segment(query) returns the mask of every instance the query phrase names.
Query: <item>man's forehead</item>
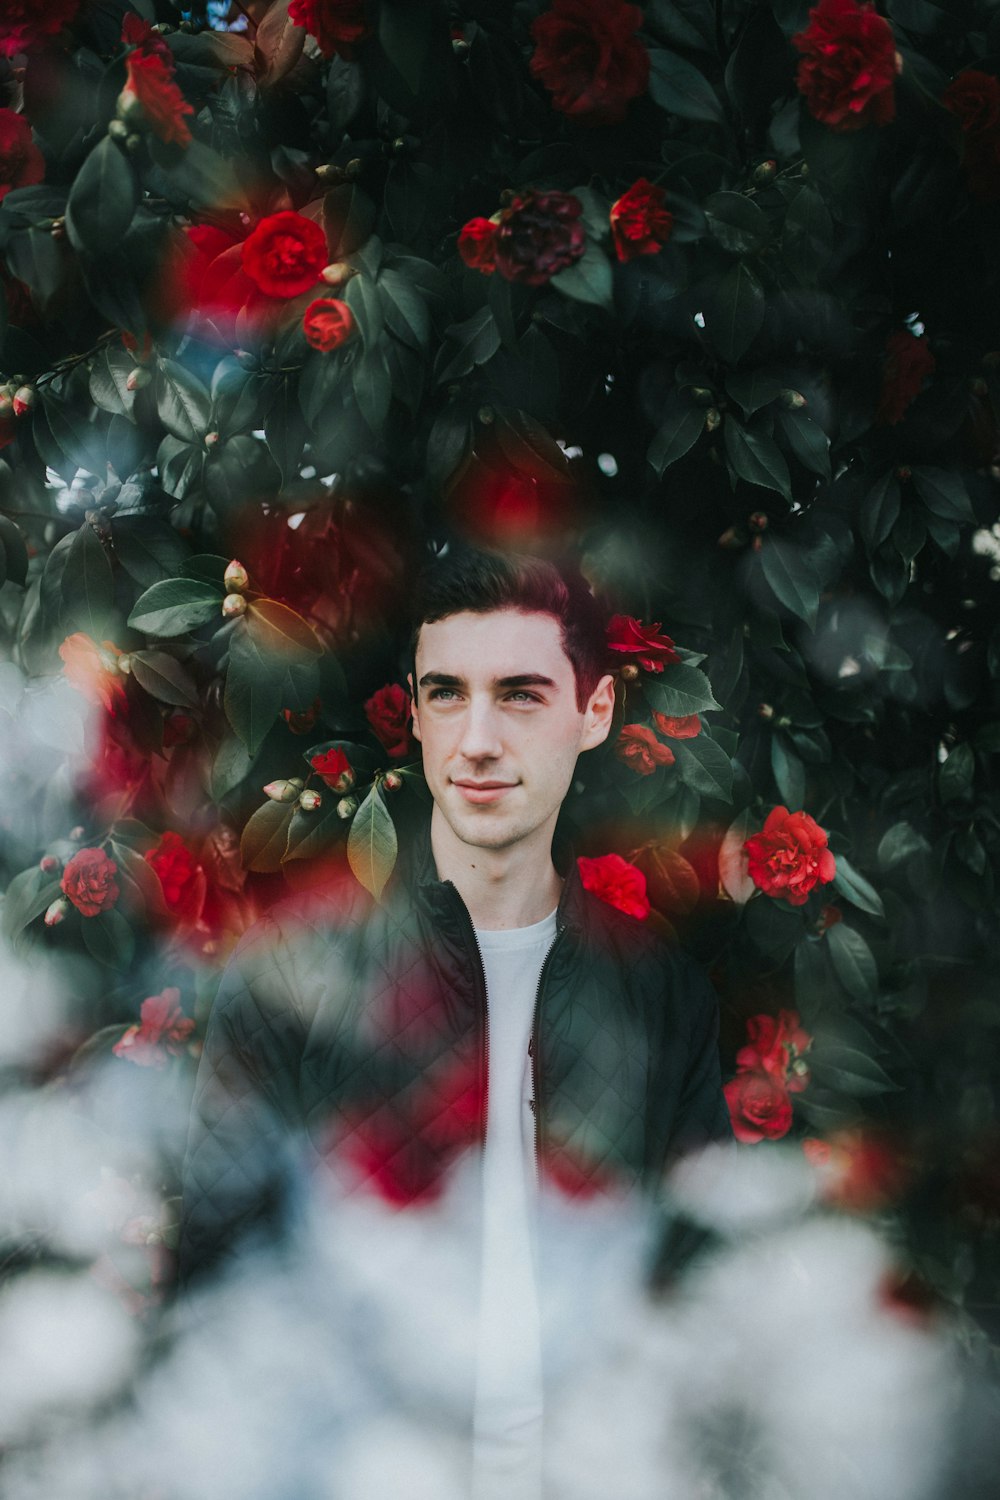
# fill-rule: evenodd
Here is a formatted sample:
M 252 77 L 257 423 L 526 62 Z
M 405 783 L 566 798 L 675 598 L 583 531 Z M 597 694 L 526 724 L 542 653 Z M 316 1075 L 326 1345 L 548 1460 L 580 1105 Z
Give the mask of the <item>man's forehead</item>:
M 480 613 L 467 610 L 421 625 L 417 643 L 420 670 L 464 677 L 504 677 L 544 669 L 551 677 L 572 672 L 572 666 L 564 651 L 561 624 L 552 614 L 505 609 Z

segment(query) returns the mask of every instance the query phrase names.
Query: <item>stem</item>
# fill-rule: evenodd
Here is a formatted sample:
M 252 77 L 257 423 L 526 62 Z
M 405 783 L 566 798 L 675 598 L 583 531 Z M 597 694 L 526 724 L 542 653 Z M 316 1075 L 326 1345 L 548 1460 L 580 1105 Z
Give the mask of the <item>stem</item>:
M 74 366 L 90 358 L 118 335 L 118 329 L 113 329 L 101 335 L 96 344 L 85 352 L 69 356 L 55 363 L 51 371 L 45 372 L 37 378 L 34 383 L 37 389 L 41 387 Z

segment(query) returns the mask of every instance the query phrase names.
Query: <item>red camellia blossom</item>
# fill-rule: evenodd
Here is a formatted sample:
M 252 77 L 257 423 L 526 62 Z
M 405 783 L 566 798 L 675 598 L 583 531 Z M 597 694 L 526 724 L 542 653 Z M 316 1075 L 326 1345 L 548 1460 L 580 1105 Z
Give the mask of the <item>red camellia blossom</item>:
M 277 298 L 292 298 L 310 290 L 328 260 L 325 234 L 318 224 L 303 215 L 290 211 L 283 211 L 264 218 L 242 244 L 242 264 L 246 273 L 265 295 Z
M 42 153 L 33 141 L 30 125 L 24 117 L 9 109 L 0 109 L 0 202 L 12 188 L 30 186 L 41 182 L 45 175 L 45 162 Z
M 121 38 L 122 44 L 127 47 L 138 47 L 148 50 L 165 49 L 169 54 L 169 48 L 161 35 L 153 30 L 152 23 L 130 11 L 123 18 Z
M 66 863 L 60 884 L 63 892 L 84 917 L 93 917 L 114 906 L 121 892 L 114 878 L 118 866 L 100 848 L 82 848 Z
M 583 886 L 605 902 L 638 919 L 646 919 L 651 908 L 647 893 L 646 877 L 638 868 L 616 853 L 590 858 L 579 856 L 577 862 Z
M 303 314 L 302 325 L 307 342 L 316 350 L 325 353 L 335 350 L 348 340 L 355 331 L 355 321 L 350 307 L 342 300 L 331 298 L 319 298 L 310 303 Z
M 764 1139 L 777 1139 L 785 1135 L 791 1127 L 793 1114 L 791 1101 L 783 1084 L 771 1074 L 762 1069 L 743 1070 L 723 1086 L 736 1139 L 744 1143 L 756 1143 Z
M 698 736 L 702 727 L 700 718 L 697 714 L 677 717 L 667 715 L 654 711 L 653 717 L 657 727 L 662 734 L 669 738 L 680 739 L 688 739 Z
M 673 226 L 673 216 L 665 207 L 666 192 L 662 187 L 640 177 L 612 206 L 610 212 L 611 230 L 618 260 L 624 263 L 638 257 L 657 253 L 669 239 Z
M 412 707 L 409 693 L 397 683 L 390 683 L 381 688 L 364 704 L 365 712 L 374 733 L 393 759 L 400 759 L 414 751 L 414 742 L 410 729 Z
M 552 95 L 553 107 L 571 118 L 585 124 L 612 124 L 623 119 L 628 102 L 647 91 L 651 61 L 645 45 L 634 35 L 644 21 L 640 7 L 617 0 L 553 0 L 552 7 L 534 20 L 530 30 L 536 45 L 530 63 L 530 71 Z
M 586 247 L 584 227 L 581 221 L 582 203 L 574 195 L 556 191 L 544 192 L 530 190 L 518 196 L 501 212 L 493 242 L 495 267 L 507 280 L 531 286 L 541 285 L 582 257 Z
M 126 61 L 127 80 L 119 100 L 124 114 L 128 113 L 137 103 L 154 134 L 163 141 L 185 147 L 191 143 L 192 136 L 184 118 L 195 114 L 194 109 L 186 100 L 174 80 L 174 65 L 167 49 L 149 47 L 131 52 Z
M 348 792 L 355 783 L 355 773 L 345 752 L 341 748 L 334 747 L 311 757 L 309 763 L 331 789 L 341 793 Z
M 791 39 L 794 46 L 803 54 L 795 80 L 813 116 L 836 131 L 852 131 L 870 123 L 886 126 L 895 116 L 894 80 L 900 65 L 890 23 L 878 14 L 871 3 L 856 4 L 854 0 L 823 0 L 809 12 L 810 25 Z
M 0 18 L 0 55 L 8 57 L 33 50 L 45 44 L 48 38 L 57 36 L 60 31 L 74 19 L 80 0 L 4 0 Z
M 953 80 L 942 94 L 942 103 L 959 118 L 964 136 L 963 171 L 970 193 L 982 201 L 991 202 L 1000 199 L 1000 81 L 994 76 L 977 69 L 968 69 Z
M 482 217 L 477 217 L 468 221 L 460 231 L 457 243 L 458 252 L 465 265 L 484 274 L 491 275 L 496 268 L 495 241 L 497 226 L 492 220 Z
M 812 1037 L 801 1027 L 797 1012 L 781 1010 L 777 1019 L 768 1014 L 758 1014 L 747 1019 L 746 1027 L 748 1042 L 736 1054 L 737 1069 L 741 1071 L 761 1069 L 780 1081 L 788 1092 L 801 1092 L 808 1084 L 810 1073 L 801 1059 L 812 1044 Z
M 646 626 L 634 617 L 617 614 L 612 617 L 607 626 L 607 639 L 608 649 L 630 658 L 645 670 L 660 673 L 665 666 L 680 661 L 670 636 L 659 635 L 661 627 L 659 622 Z
M 161 993 L 143 1000 L 140 1012 L 141 1022 L 128 1028 L 112 1049 L 114 1054 L 142 1066 L 164 1067 L 169 1054 L 178 1055 L 194 1029 L 194 1020 L 184 1016 L 180 1006 L 180 991 L 174 987 L 166 987 Z
M 659 766 L 672 764 L 676 761 L 673 751 L 658 739 L 651 728 L 639 724 L 624 725 L 615 747 L 616 754 L 638 775 L 651 775 Z
M 328 58 L 336 54 L 349 59 L 353 54 L 353 48 L 370 33 L 365 15 L 364 0 L 291 0 L 288 9 L 289 19 L 314 37 L 323 55 Z
M 80 631 L 64 638 L 59 648 L 59 655 L 63 662 L 64 675 L 74 688 L 91 702 L 102 705 L 108 713 L 114 715 L 122 709 L 126 698 L 125 682 L 116 664 L 121 650 L 110 641 L 104 641 L 101 648 L 88 636 Z
M 802 1152 L 819 1176 L 821 1196 L 825 1201 L 849 1212 L 868 1213 L 882 1209 L 902 1192 L 911 1169 L 899 1147 L 883 1132 L 854 1128 L 836 1131 L 827 1139 L 807 1138 L 802 1141 Z
M 836 872 L 835 860 L 828 848 L 826 832 L 805 812 L 790 813 L 784 806 L 778 806 L 768 815 L 762 831 L 748 839 L 744 845 L 748 858 L 748 872 L 755 885 L 767 894 L 784 900 L 793 905 L 803 905 L 815 885 L 832 881 Z
M 159 878 L 166 906 L 173 916 L 184 922 L 195 922 L 200 917 L 205 898 L 206 884 L 205 874 L 196 856 L 178 833 L 168 829 L 161 836 L 157 844 L 145 853 L 144 858 Z
M 916 336 L 905 328 L 892 333 L 887 341 L 883 365 L 882 384 L 876 412 L 876 420 L 882 425 L 894 425 L 900 421 L 909 407 L 920 393 L 925 378 L 932 374 L 936 366 L 936 361 L 924 338 Z

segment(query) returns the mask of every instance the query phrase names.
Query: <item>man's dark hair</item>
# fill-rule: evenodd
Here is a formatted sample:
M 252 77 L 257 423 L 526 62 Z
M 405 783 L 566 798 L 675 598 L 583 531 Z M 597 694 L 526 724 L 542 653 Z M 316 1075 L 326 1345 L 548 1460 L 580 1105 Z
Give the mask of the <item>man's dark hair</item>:
M 460 612 L 484 613 L 505 609 L 551 614 L 560 623 L 563 648 L 574 669 L 577 708 L 582 713 L 601 678 L 610 670 L 604 613 L 576 565 L 566 560 L 557 563 L 537 556 L 451 545 L 446 553 L 426 566 L 417 583 L 409 653 L 415 696 L 417 691 L 415 655 L 420 627 Z

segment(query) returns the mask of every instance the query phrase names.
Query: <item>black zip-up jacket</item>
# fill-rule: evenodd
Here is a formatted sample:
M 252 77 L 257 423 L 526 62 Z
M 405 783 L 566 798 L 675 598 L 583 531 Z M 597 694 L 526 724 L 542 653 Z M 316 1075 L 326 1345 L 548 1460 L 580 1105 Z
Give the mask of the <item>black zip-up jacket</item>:
M 342 1190 L 375 1190 L 397 1204 L 426 1202 L 438 1193 L 455 1158 L 484 1138 L 487 1104 L 487 1004 L 503 1004 L 503 996 L 489 996 L 470 915 L 453 883 L 437 879 L 427 820 L 411 835 L 380 903 L 354 883 L 281 903 L 246 935 L 233 953 L 211 1013 L 198 1075 L 184 1175 L 180 1268 L 183 1279 L 225 1257 L 246 1237 L 280 1233 L 289 1186 L 303 1165 L 334 1172 Z M 569 861 L 557 914 L 557 934 L 540 976 L 531 1046 L 539 1172 L 571 1193 L 653 1191 L 675 1157 L 707 1141 L 733 1138 L 719 1073 L 717 997 L 699 966 L 644 925 L 585 891 L 575 861 Z

